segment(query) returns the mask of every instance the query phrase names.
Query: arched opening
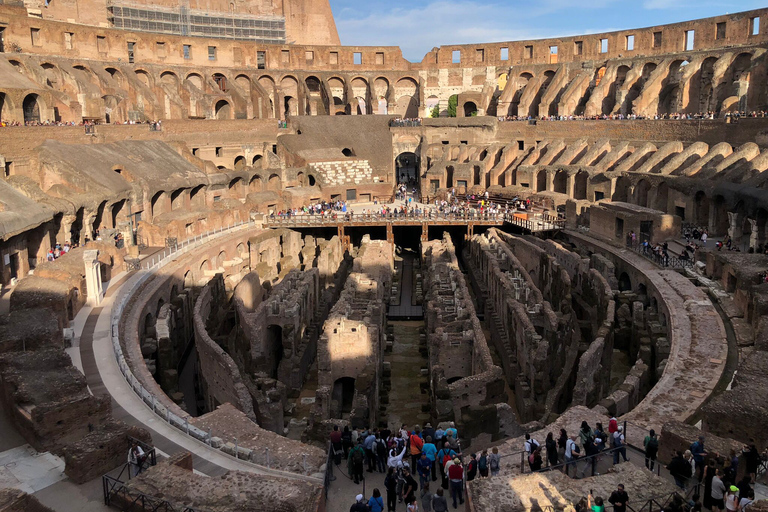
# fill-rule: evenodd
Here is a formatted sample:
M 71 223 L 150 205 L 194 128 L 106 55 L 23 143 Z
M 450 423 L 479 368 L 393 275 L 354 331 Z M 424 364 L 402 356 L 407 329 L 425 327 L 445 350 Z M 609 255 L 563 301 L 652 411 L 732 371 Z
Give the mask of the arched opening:
M 246 161 L 244 156 L 239 156 L 235 158 L 234 163 L 234 169 L 237 171 L 244 169 L 246 165 Z
M 263 192 L 263 182 L 262 178 L 258 175 L 254 175 L 251 179 L 249 185 L 249 189 L 253 192 Z
M 713 231 L 709 234 L 712 236 L 724 236 L 728 231 L 729 225 L 728 208 L 724 197 L 720 195 L 714 197 L 714 217 L 712 225 Z
M 299 172 L 297 175 L 297 179 L 296 180 L 298 183 L 300 187 L 306 186 L 305 185 L 305 176 L 303 172 Z
M 454 186 L 454 167 L 452 166 L 447 166 L 446 169 L 446 187 L 450 189 Z
M 165 204 L 164 206 L 165 192 L 163 191 L 159 191 L 152 197 L 151 202 L 151 214 L 153 218 L 165 212 Z
M 28 94 L 23 101 L 23 115 L 25 124 L 30 123 L 40 123 L 41 119 L 40 108 L 37 94 Z
M 419 167 L 419 160 L 417 155 L 412 152 L 403 152 L 398 155 L 395 160 L 396 178 L 402 183 L 415 184 Z
M 332 397 L 332 402 L 336 402 L 339 412 L 339 418 L 351 413 L 354 401 L 355 387 L 355 379 L 350 377 L 344 377 L 337 379 L 334 383 Z
M 648 205 L 648 193 L 650 189 L 650 184 L 647 180 L 641 179 L 637 184 L 635 188 L 634 194 L 635 204 L 640 206 L 647 207 Z
M 473 183 L 476 187 L 477 186 L 481 185 L 481 170 L 480 166 L 476 165 L 474 166 L 473 167 Z
M 536 192 L 546 191 L 547 172 L 544 170 L 542 170 L 537 173 L 536 184 Z
M 709 200 L 704 191 L 699 191 L 695 194 L 694 201 L 694 219 L 696 224 L 700 227 L 707 227 L 709 223 Z
M 270 325 L 267 327 L 266 346 L 266 352 L 269 356 L 269 362 L 270 376 L 275 379 L 277 379 L 279 366 L 283 356 L 283 330 L 281 326 L 277 325 Z
M 252 166 L 256 166 L 258 162 L 262 160 L 262 155 L 255 155 L 253 158 L 252 162 Z
M 632 284 L 629 276 L 626 272 L 622 272 L 618 280 L 619 291 L 632 291 Z
M 190 206 L 195 207 L 199 207 L 201 208 L 205 206 L 205 202 L 204 185 L 199 185 L 190 191 Z
M 312 174 L 308 175 L 308 185 L 311 186 L 315 186 L 316 184 L 316 178 Z
M 288 117 L 292 115 L 297 109 L 298 102 L 294 97 L 290 96 L 284 96 L 284 117 Z
M 112 205 L 111 211 L 111 215 L 112 227 L 116 229 L 121 222 L 127 220 L 127 216 L 125 214 L 121 214 L 126 201 L 127 200 L 123 199 Z
M 574 184 L 573 198 L 577 200 L 586 200 L 587 198 L 588 172 L 582 170 L 575 175 Z
M 630 183 L 628 179 L 624 176 L 617 178 L 613 194 L 611 200 L 615 202 L 627 202 L 628 200 Z
M 216 103 L 215 110 L 215 118 L 219 120 L 230 119 L 231 117 L 231 108 L 229 103 L 225 100 L 220 100 Z
M 553 191 L 558 193 L 567 194 L 567 189 L 568 175 L 566 171 L 562 170 L 558 170 L 555 174 L 553 185 Z
M 0 93 L 0 121 L 3 121 L 3 109 L 5 102 L 6 94 L 1 92 Z
M 464 117 L 469 117 L 476 116 L 478 113 L 478 109 L 475 103 L 470 101 L 464 103 Z
M 355 155 L 354 151 L 352 149 L 348 148 L 344 148 L 342 151 L 342 154 L 346 157 L 354 157 Z
M 666 182 L 661 182 L 656 189 L 656 194 L 654 208 L 667 214 L 668 208 L 668 202 L 669 188 Z
M 280 191 L 281 189 L 281 180 L 279 176 L 275 174 L 274 174 L 269 177 L 268 182 L 268 189 L 274 191 Z

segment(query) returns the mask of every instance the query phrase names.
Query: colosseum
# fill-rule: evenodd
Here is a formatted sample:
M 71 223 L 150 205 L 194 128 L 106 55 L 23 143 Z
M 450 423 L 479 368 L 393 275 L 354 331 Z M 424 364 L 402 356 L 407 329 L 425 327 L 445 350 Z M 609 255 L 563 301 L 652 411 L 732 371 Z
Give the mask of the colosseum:
M 0 511 L 378 512 L 382 510 L 496 512 L 610 512 L 768 511 L 768 8 L 646 28 L 559 38 L 435 47 L 418 62 L 407 61 L 399 47 L 341 46 L 329 0 L 161 0 L 0 0 Z

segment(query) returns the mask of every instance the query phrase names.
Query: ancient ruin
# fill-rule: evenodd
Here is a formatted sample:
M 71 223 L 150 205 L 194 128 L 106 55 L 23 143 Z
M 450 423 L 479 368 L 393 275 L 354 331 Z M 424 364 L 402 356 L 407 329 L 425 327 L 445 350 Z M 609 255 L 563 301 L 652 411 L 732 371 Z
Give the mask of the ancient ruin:
M 358 493 L 386 492 L 382 470 L 403 428 L 409 445 L 402 461 L 418 465 L 422 442 L 452 449 L 465 475 L 445 477 L 464 492 L 463 511 L 574 511 L 590 492 L 605 498 L 624 483 L 633 510 L 688 512 L 693 490 L 662 468 L 705 435 L 707 460 L 738 483 L 756 462 L 755 495 L 767 499 L 764 477 L 768 450 L 768 46 L 768 8 L 647 28 L 550 39 L 436 47 L 419 62 L 408 62 L 398 47 L 341 46 L 328 0 L 173 2 L 65 0 L 0 1 L 0 488 L 0 511 L 57 510 L 71 495 L 75 509 L 145 510 L 346 512 Z M 614 417 L 627 445 L 617 447 L 599 431 L 579 436 L 583 424 L 609 426 Z M 366 449 L 364 484 L 355 484 L 357 459 L 348 455 L 358 435 Z M 475 477 L 471 470 L 484 452 L 501 454 L 500 467 Z M 660 434 L 657 466 L 643 465 L 649 431 Z M 575 457 L 564 441 L 572 434 L 583 458 Z M 544 448 L 538 462 L 527 435 Z

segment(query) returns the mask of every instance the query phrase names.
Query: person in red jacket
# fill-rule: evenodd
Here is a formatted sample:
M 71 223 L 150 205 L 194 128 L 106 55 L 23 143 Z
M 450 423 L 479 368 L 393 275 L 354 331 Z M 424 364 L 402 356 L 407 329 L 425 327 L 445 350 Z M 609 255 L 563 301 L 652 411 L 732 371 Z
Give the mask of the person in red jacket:
M 419 460 L 421 456 L 421 452 L 423 447 L 424 442 L 421 437 L 420 426 L 416 425 L 413 432 L 411 434 L 409 439 L 410 449 L 410 453 L 412 458 L 412 462 L 411 467 L 416 468 Z
M 457 457 L 448 470 L 448 476 L 450 483 L 451 499 L 452 497 L 454 508 L 457 508 L 457 497 L 460 504 L 463 504 L 463 478 L 464 470 L 460 461 Z

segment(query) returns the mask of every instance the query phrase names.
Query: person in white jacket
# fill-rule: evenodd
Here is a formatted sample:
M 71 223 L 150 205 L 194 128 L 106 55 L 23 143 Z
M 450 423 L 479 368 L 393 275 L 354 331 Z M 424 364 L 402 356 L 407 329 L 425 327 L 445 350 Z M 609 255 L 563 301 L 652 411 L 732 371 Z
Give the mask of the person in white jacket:
M 397 470 L 398 465 L 402 465 L 402 460 L 404 455 L 406 451 L 406 446 L 403 446 L 403 448 L 399 455 L 395 455 L 396 451 L 394 448 L 389 451 L 389 455 L 387 463 L 388 467 L 396 468 Z
M 145 458 L 144 452 L 138 443 L 134 442 L 129 450 L 127 461 L 130 466 L 129 470 L 130 472 L 130 476 L 133 477 L 137 476 L 142 470 L 142 466 Z

